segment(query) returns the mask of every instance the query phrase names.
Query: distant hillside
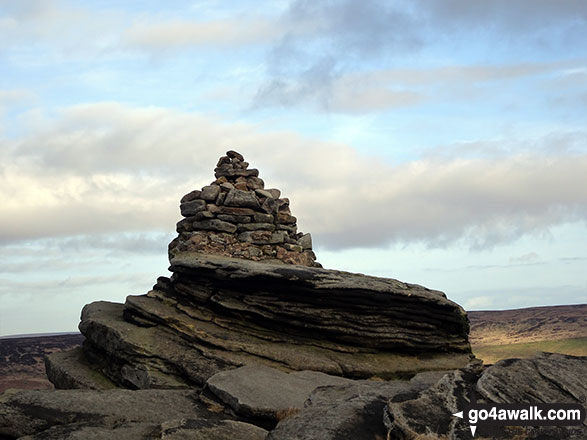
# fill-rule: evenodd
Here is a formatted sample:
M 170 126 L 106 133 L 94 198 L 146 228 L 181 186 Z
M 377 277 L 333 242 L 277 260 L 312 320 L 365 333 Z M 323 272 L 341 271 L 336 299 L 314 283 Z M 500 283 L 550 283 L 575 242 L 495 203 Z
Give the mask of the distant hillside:
M 468 312 L 471 325 L 470 334 L 470 342 L 474 345 L 495 345 L 532 342 L 587 337 L 587 303 L 578 305 L 572 305 L 537 307 L 499 311 L 474 311 Z
M 82 343 L 84 338 L 80 333 L 60 334 L 20 335 L 20 337 L 6 337 L 0 339 L 0 393 L 8 388 L 31 389 L 41 389 L 54 387 L 45 376 L 44 355 L 52 352 L 70 349 Z
M 488 365 L 501 359 L 518 357 L 522 358 L 531 357 L 538 351 L 543 351 L 561 353 L 579 356 L 587 356 L 587 304 L 573 305 L 537 307 L 499 311 L 476 311 L 468 312 L 471 325 L 470 340 L 474 354 Z

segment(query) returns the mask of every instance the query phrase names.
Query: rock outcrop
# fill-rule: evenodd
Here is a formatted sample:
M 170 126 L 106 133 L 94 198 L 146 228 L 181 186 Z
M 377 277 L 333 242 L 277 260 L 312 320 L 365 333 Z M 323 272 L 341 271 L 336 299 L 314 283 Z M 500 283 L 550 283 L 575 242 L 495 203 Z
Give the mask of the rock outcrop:
M 453 369 L 466 365 L 472 357 L 468 340 L 468 321 L 464 311 L 441 292 L 395 280 L 324 269 L 316 263 L 309 234 L 298 233 L 287 199 L 281 199 L 278 189 L 265 190 L 263 182 L 238 152 L 230 151 L 218 161 L 215 183 L 184 196 L 180 206 L 184 219 L 178 223 L 179 236 L 172 241 L 169 248 L 171 278 L 160 277 L 152 290 L 145 295 L 127 297 L 125 304 L 98 302 L 87 305 L 82 312 L 80 330 L 86 338 L 82 351 L 51 356 L 47 360 L 47 374 L 57 388 L 84 388 L 107 389 L 111 384 L 132 389 L 165 388 L 186 388 L 204 385 L 210 377 L 220 372 L 244 366 L 266 366 L 288 371 L 310 370 L 350 378 L 407 378 L 421 371 Z
M 534 359 L 514 359 L 502 360 L 484 370 L 480 364 L 473 364 L 467 368 L 454 371 L 447 374 L 436 384 L 415 396 L 398 396 L 391 398 L 386 408 L 385 419 L 390 438 L 416 438 L 420 436 L 430 435 L 434 438 L 445 438 L 458 440 L 471 438 L 470 427 L 452 415 L 463 409 L 464 405 L 471 402 L 473 394 L 477 403 L 526 403 L 530 404 L 545 403 L 575 403 L 584 406 L 587 393 L 587 357 L 576 357 L 559 354 L 539 353 Z M 518 438 L 523 439 L 571 439 L 578 440 L 587 438 L 587 419 L 582 425 L 565 427 L 547 426 L 536 427 L 530 426 L 478 426 L 476 435 L 481 438 L 504 439 Z
M 274 367 L 286 371 L 311 370 L 351 378 L 390 378 L 408 377 L 420 371 L 458 368 L 467 364 L 471 357 L 467 340 L 467 322 L 465 313 L 440 292 L 397 281 L 312 267 L 270 264 L 220 256 L 187 253 L 176 255 L 171 261 L 172 279 L 162 278 L 147 295 L 129 296 L 124 305 L 102 302 L 92 303 L 83 309 L 80 329 L 86 338 L 83 349 L 86 358 L 110 380 L 119 386 L 139 389 L 150 388 L 180 388 L 204 385 L 211 375 L 245 365 Z M 89 377 L 73 370 L 70 380 L 65 381 L 67 368 L 60 361 L 65 355 L 48 357 L 48 374 L 57 387 L 70 386 L 75 377 Z M 60 371 L 60 380 L 54 373 Z
M 185 195 L 179 207 L 184 218 L 177 225 L 178 236 L 169 244 L 171 278 L 161 277 L 146 295 L 128 296 L 124 304 L 99 301 L 83 307 L 79 329 L 86 338 L 81 349 L 46 356 L 47 377 L 61 390 L 50 393 L 7 393 L 0 398 L 0 437 L 13 438 L 144 438 L 261 439 L 280 422 L 269 439 L 317 438 L 372 438 L 385 432 L 382 415 L 387 401 L 399 395 L 405 400 L 433 386 L 444 371 L 465 367 L 473 358 L 468 340 L 468 319 L 463 309 L 438 291 L 400 281 L 326 269 L 316 263 L 310 235 L 299 233 L 287 201 L 278 189 L 264 189 L 264 183 L 238 152 L 230 151 L 218 161 L 213 184 Z M 322 427 L 318 436 L 309 433 L 318 422 Z M 338 410 L 342 416 L 326 420 Z M 164 409 L 152 416 L 155 407 Z

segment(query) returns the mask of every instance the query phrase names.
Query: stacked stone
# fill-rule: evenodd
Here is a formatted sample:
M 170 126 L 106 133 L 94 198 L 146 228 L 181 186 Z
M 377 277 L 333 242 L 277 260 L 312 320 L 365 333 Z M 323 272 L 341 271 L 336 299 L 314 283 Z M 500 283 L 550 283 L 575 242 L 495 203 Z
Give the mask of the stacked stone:
M 183 218 L 177 225 L 178 237 L 169 244 L 169 259 L 183 252 L 199 252 L 262 261 L 320 267 L 312 248 L 311 236 L 297 231 L 297 219 L 291 214 L 289 198 L 281 198 L 281 192 L 277 189 L 266 189 L 257 169 L 248 169 L 249 164 L 240 153 L 231 150 L 219 159 L 215 172 L 216 180 L 209 185 L 186 194 L 181 200 L 180 208 Z

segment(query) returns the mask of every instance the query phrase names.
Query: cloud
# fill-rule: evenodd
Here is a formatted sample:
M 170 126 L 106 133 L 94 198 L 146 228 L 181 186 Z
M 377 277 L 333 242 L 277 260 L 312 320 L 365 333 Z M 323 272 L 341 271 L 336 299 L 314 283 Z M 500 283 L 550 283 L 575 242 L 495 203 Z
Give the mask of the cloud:
M 524 254 L 517 257 L 510 257 L 510 263 L 519 263 L 524 264 L 533 263 L 537 262 L 540 258 L 540 256 L 535 252 L 531 252 Z
M 100 233 L 153 231 L 170 232 L 179 218 L 177 203 L 182 195 L 213 180 L 212 171 L 218 157 L 230 147 L 241 151 L 253 166 L 259 168 L 268 187 L 278 187 L 290 198 L 302 230 L 313 232 L 318 246 L 334 249 L 357 247 L 386 247 L 389 243 L 420 241 L 432 246 L 444 246 L 461 240 L 473 248 L 484 248 L 510 242 L 528 234 L 542 234 L 555 225 L 570 222 L 583 222 L 587 215 L 587 157 L 580 152 L 566 151 L 556 154 L 525 152 L 486 158 L 428 158 L 395 165 L 362 155 L 347 145 L 306 138 L 290 132 L 265 131 L 252 125 L 225 122 L 200 115 L 159 108 L 140 108 L 114 103 L 93 103 L 68 108 L 35 133 L 13 141 L 4 141 L 3 164 L 0 171 L 0 239 L 6 241 Z
M 125 19 L 124 14 L 113 9 L 107 9 L 97 10 L 75 4 L 69 1 L 59 0 L 23 0 L 16 2 L 8 0 L 0 0 L 0 32 L 3 36 L 0 47 L 11 50 L 16 58 L 26 58 L 30 63 L 40 62 L 36 58 L 44 59 L 53 58 L 60 59 L 63 55 L 87 57 L 91 53 L 93 57 L 106 50 L 114 50 L 117 45 L 116 29 L 124 25 Z
M 232 47 L 263 43 L 267 41 L 281 36 L 282 30 L 270 21 L 258 18 L 250 19 L 241 18 L 203 22 L 185 20 L 171 20 L 158 22 L 153 19 L 136 21 L 123 33 L 122 43 L 132 47 L 136 47 L 150 51 L 157 51 L 176 48 L 197 47 L 221 47 L 225 46 Z
M 481 1 L 472 2 L 467 0 L 446 0 L 442 2 L 429 2 L 421 0 L 417 0 L 417 8 L 423 11 L 428 18 L 437 26 L 447 29 L 456 26 L 477 29 L 481 26 L 486 29 L 515 36 L 526 35 L 538 35 L 546 28 L 553 26 L 562 26 L 562 31 L 572 33 L 585 26 L 587 18 L 587 13 L 583 0 L 569 0 L 562 2 L 553 2 L 549 0 L 534 0 L 529 2 L 525 0 L 503 0 Z
M 31 102 L 35 98 L 35 94 L 31 90 L 23 89 L 0 89 L 0 108 L 5 107 L 16 105 L 25 104 Z
M 494 305 L 494 298 L 490 296 L 477 296 L 470 298 L 466 301 L 464 306 L 466 310 L 477 310 L 482 309 L 480 310 L 486 309 L 484 310 L 491 309 Z
M 439 102 L 453 101 L 458 98 L 470 101 L 472 94 L 479 95 L 485 86 L 487 91 L 496 84 L 502 87 L 511 81 L 561 73 L 568 69 L 583 65 L 585 60 L 581 59 L 560 61 L 547 63 L 518 63 L 498 65 L 452 65 L 422 68 L 399 68 L 372 70 L 356 72 L 341 72 L 334 59 L 324 59 L 301 74 L 290 76 L 284 75 L 270 80 L 261 86 L 253 99 L 253 107 L 274 106 L 289 107 L 304 106 L 335 113 L 369 113 L 410 106 L 435 100 Z M 484 95 L 492 94 L 488 91 Z
M 395 66 L 397 57 L 418 67 L 420 61 L 417 55 L 428 50 L 430 59 L 438 59 L 437 48 L 443 45 L 458 53 L 466 45 L 468 51 L 477 49 L 472 58 L 481 63 L 493 52 L 499 58 L 519 50 L 529 54 L 536 48 L 559 55 L 563 49 L 567 56 L 583 56 L 585 49 L 586 12 L 581 0 L 565 2 L 559 10 L 558 4 L 547 0 L 531 2 L 521 0 L 497 2 L 457 0 L 446 2 L 393 2 L 377 0 L 356 1 L 294 0 L 280 20 L 287 31 L 274 45 L 267 60 L 267 79 L 259 87 L 254 103 L 256 107 L 307 105 L 309 100 L 321 110 L 339 112 L 373 111 L 412 104 L 419 91 L 401 89 L 395 80 L 405 83 L 450 81 L 451 85 L 464 78 L 467 83 L 520 77 L 538 73 L 547 66 L 520 63 L 512 66 L 489 66 L 451 67 L 452 57 L 435 64 L 445 63 L 448 67 L 427 66 L 431 69 L 387 69 L 383 66 Z M 337 105 L 337 82 L 358 82 L 367 95 L 383 94 L 381 98 L 355 106 Z M 380 84 L 383 76 L 388 76 L 383 87 L 375 87 L 368 81 L 378 76 Z
M 453 292 L 452 299 L 463 304 L 466 310 L 503 310 L 529 307 L 548 306 L 552 306 L 564 304 L 584 304 L 587 292 L 584 285 L 563 284 L 565 285 L 527 286 L 513 287 L 507 286 L 497 289 L 491 289 L 471 291 Z

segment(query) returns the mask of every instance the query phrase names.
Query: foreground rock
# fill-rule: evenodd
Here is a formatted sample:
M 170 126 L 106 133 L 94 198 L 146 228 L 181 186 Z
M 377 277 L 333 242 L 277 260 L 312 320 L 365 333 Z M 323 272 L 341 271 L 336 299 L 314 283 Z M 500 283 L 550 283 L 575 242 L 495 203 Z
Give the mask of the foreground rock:
M 587 357 L 576 357 L 558 354 L 542 353 L 532 359 L 511 359 L 501 361 L 483 371 L 479 365 L 452 372 L 443 377 L 436 385 L 422 392 L 416 397 L 397 396 L 389 401 L 386 410 L 386 421 L 389 431 L 390 438 L 414 438 L 420 435 L 430 435 L 452 439 L 471 439 L 470 428 L 451 414 L 462 410 L 464 405 L 470 402 L 473 392 L 478 403 L 575 403 L 584 405 L 584 400 L 587 395 Z M 578 440 L 587 438 L 587 420 L 582 426 L 556 427 L 490 427 L 479 425 L 476 436 L 489 438 L 560 439 L 574 439 Z
M 191 390 L 143 390 L 139 391 L 123 390 L 94 391 L 80 390 L 57 390 L 55 391 L 24 391 L 16 392 L 8 391 L 0 396 L 0 434 L 14 438 L 37 434 L 53 427 L 71 425 L 92 426 L 107 429 L 134 424 L 153 424 L 181 418 L 192 418 L 199 417 L 214 420 L 219 419 L 219 415 L 208 410 L 199 399 L 198 392 Z
M 433 385 L 443 376 L 443 372 L 426 372 L 417 375 L 409 381 L 374 382 L 370 381 L 354 381 L 350 384 L 339 386 L 319 387 L 310 395 L 303 410 L 283 419 L 269 435 L 266 440 L 336 440 L 340 439 L 369 440 L 385 439 L 387 432 L 382 416 L 387 401 L 395 396 L 413 396 Z
M 354 383 L 351 380 L 312 371 L 295 372 L 287 374 L 272 368 L 260 366 L 244 367 L 219 373 L 211 377 L 207 382 L 208 389 L 226 404 L 233 408 L 237 414 L 245 417 L 260 418 L 276 420 L 282 415 L 293 411 L 302 409 L 306 400 L 312 391 L 318 387 L 347 384 Z
M 258 368 L 246 367 L 218 374 L 210 378 L 206 390 L 108 390 L 11 391 L 0 395 L 0 439 L 61 439 L 188 439 L 215 440 L 237 438 L 241 440 L 322 440 L 349 439 L 362 440 L 395 439 L 471 439 L 469 427 L 452 415 L 469 401 L 474 391 L 478 402 L 523 403 L 580 403 L 587 392 L 584 378 L 587 373 L 587 358 L 544 353 L 533 359 L 504 361 L 485 369 L 478 362 L 454 371 L 419 373 L 410 380 L 380 381 L 352 380 L 306 371 L 287 374 L 266 367 Z M 476 438 L 561 439 L 586 439 L 587 429 L 584 421 L 583 426 L 558 428 L 506 427 L 489 430 L 479 425 Z

